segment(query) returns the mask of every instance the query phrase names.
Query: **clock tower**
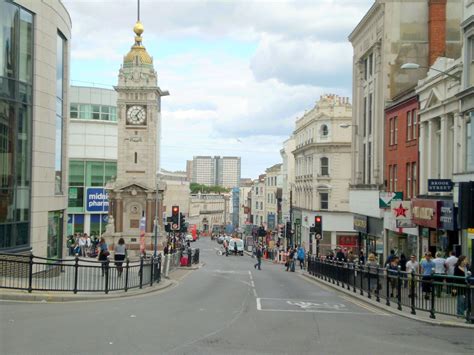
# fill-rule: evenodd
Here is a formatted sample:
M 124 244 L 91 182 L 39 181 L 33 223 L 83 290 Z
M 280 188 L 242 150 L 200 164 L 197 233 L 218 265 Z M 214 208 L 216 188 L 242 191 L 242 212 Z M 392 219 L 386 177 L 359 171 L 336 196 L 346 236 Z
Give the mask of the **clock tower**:
M 159 169 L 160 140 L 161 126 L 161 97 L 170 94 L 159 89 L 157 75 L 153 65 L 153 59 L 147 52 L 142 42 L 143 25 L 138 20 L 133 29 L 135 33 L 135 42 L 130 51 L 125 55 L 118 76 L 118 85 L 114 87 L 118 94 L 117 104 L 118 136 L 117 176 L 115 181 L 109 183 L 107 187 L 109 195 L 109 215 L 110 223 L 105 234 L 111 244 L 117 242 L 119 237 L 123 237 L 130 250 L 136 249 L 140 250 L 152 248 L 155 216 L 162 216 L 161 201 L 162 189 L 157 182 L 157 173 Z M 145 233 L 145 239 L 143 235 L 143 228 Z

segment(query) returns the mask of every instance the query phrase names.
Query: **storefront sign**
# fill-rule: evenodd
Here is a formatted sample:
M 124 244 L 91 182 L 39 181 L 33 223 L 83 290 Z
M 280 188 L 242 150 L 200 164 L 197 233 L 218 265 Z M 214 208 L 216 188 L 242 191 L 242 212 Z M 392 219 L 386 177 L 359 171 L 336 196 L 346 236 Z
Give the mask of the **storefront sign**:
M 439 200 L 416 199 L 412 199 L 412 208 L 413 222 L 418 225 L 421 226 L 433 228 L 438 228 L 439 222 Z
M 453 184 L 452 180 L 448 179 L 428 179 L 428 191 L 431 192 L 448 192 L 452 191 L 453 188 Z
M 396 228 L 415 228 L 417 227 L 415 223 L 412 220 L 408 219 L 407 220 L 403 219 L 397 219 L 396 222 Z
M 358 231 L 362 233 L 367 233 L 368 228 L 367 223 L 367 216 L 362 215 L 354 214 L 353 224 L 354 226 L 354 230 Z
M 453 201 L 440 201 L 440 228 L 446 230 L 450 230 L 452 231 L 456 229 L 456 219 L 454 205 Z
M 379 197 L 379 208 L 390 208 L 391 204 L 392 201 L 401 200 L 403 199 L 403 192 L 380 192 Z
M 411 220 L 412 216 L 411 205 L 411 201 L 392 201 L 391 205 L 391 209 L 392 213 L 396 220 Z
M 104 188 L 87 188 L 86 197 L 86 212 L 98 212 L 102 213 L 104 212 L 108 212 L 109 202 L 108 198 L 108 194 Z

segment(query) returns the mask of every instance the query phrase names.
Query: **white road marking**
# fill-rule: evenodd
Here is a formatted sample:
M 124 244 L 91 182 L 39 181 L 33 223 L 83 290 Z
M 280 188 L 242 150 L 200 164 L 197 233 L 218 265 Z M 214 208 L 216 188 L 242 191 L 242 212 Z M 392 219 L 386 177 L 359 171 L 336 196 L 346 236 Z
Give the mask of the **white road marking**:
M 258 298 L 255 288 L 253 288 L 253 291 L 255 298 L 259 299 Z
M 257 306 L 257 310 L 267 312 L 284 312 L 305 313 L 315 313 L 336 314 L 342 314 L 363 315 L 383 315 L 381 314 L 362 312 L 342 311 L 318 310 L 295 310 L 275 309 L 259 309 Z
M 261 310 L 261 305 L 260 298 L 256 298 L 257 310 L 261 311 L 262 309 Z

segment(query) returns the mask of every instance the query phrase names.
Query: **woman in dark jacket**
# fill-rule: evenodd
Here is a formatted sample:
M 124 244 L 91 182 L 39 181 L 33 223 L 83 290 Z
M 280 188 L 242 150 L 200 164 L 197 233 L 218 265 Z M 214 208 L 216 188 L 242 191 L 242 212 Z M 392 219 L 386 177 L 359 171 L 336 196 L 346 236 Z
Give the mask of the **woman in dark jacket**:
M 466 288 L 467 260 L 466 256 L 462 255 L 458 259 L 457 263 L 455 264 L 454 273 L 455 279 L 452 281 L 460 285 L 464 285 L 464 287 L 461 286 L 457 287 L 457 317 L 463 317 L 466 309 L 466 303 L 465 294 Z
M 108 259 L 108 257 L 110 254 L 107 243 L 106 244 L 105 238 L 102 237 L 100 240 L 99 245 L 99 254 L 98 259 L 101 263 L 102 261 L 101 269 L 102 267 L 102 276 L 106 275 L 105 274 L 106 266 L 106 262 Z

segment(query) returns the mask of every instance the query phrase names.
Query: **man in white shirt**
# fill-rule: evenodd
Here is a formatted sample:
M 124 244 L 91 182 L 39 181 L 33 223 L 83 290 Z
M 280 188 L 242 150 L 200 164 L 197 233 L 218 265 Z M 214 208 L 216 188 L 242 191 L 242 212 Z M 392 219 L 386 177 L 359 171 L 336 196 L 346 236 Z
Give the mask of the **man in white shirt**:
M 415 274 L 419 272 L 419 264 L 416 259 L 416 256 L 411 254 L 410 259 L 406 264 L 406 272 L 408 273 L 409 285 L 410 291 L 413 281 L 414 283 L 414 278 L 412 272 L 416 273 Z M 409 297 L 411 297 L 411 291 L 410 292 Z
M 444 283 L 446 273 L 446 269 L 445 262 L 446 264 L 446 259 L 442 257 L 442 253 L 439 251 L 435 253 L 436 257 L 433 261 L 434 265 L 435 263 L 434 273 L 433 278 L 434 276 L 434 281 L 438 283 L 439 284 L 435 286 L 436 288 L 437 297 L 440 297 L 443 286 L 442 283 Z
M 448 277 L 447 279 L 448 285 L 447 290 L 447 294 L 451 294 L 455 288 L 449 285 L 452 281 L 448 278 L 454 275 L 455 264 L 457 263 L 458 259 L 455 255 L 454 251 L 450 251 L 449 255 L 450 255 L 446 260 L 445 265 L 447 272 Z
M 447 270 L 447 274 L 451 276 L 455 275 L 454 274 L 454 270 L 456 262 L 457 264 L 458 258 L 455 256 L 454 251 L 450 251 L 449 255 L 450 255 L 446 260 L 445 265 Z

